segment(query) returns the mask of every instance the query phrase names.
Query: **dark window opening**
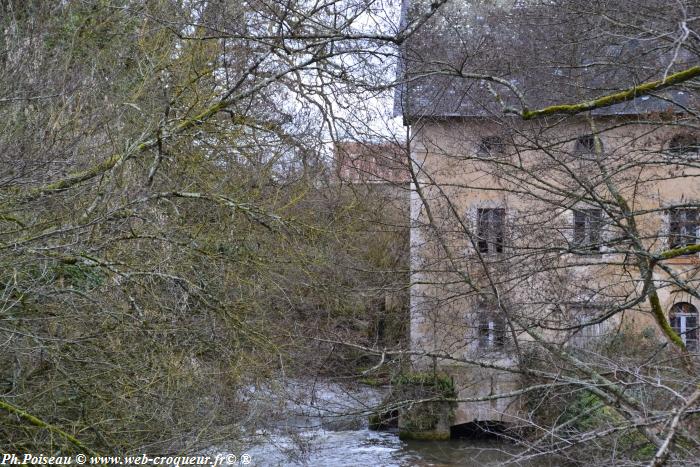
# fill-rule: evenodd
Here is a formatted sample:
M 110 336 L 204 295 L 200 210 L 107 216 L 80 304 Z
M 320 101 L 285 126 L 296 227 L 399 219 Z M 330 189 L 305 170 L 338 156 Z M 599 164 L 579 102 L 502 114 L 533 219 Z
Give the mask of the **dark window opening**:
M 684 302 L 680 302 L 673 305 L 670 311 L 669 315 L 671 327 L 682 339 L 688 351 L 698 351 L 698 312 L 695 306 L 689 303 Z
M 698 224 L 698 210 L 691 208 L 677 208 L 669 210 L 669 248 L 678 248 L 697 244 Z
M 504 249 L 505 217 L 505 209 L 501 208 L 493 208 L 491 209 L 478 209 L 477 214 L 477 223 L 478 249 L 480 253 L 502 253 Z
M 491 348 L 489 349 L 503 348 L 506 343 L 506 328 L 504 320 L 502 318 L 493 316 L 483 317 L 479 324 L 478 333 L 478 342 L 480 348 Z
M 602 210 L 598 209 L 583 209 L 574 211 L 574 218 L 573 231 L 574 235 L 573 242 L 575 246 L 581 248 L 592 251 L 600 251 L 600 247 L 602 226 Z
M 494 157 L 498 155 L 502 155 L 505 151 L 505 142 L 501 137 L 497 136 L 491 136 L 485 137 L 480 141 L 478 148 L 478 154 L 481 156 L 490 157 Z
M 602 143 L 599 138 L 592 134 L 580 136 L 576 141 L 576 151 L 583 153 L 596 153 L 596 139 L 598 139 L 602 152 Z
M 689 134 L 679 134 L 672 138 L 669 143 L 669 152 L 675 155 L 679 155 L 700 152 L 700 142 L 697 136 Z

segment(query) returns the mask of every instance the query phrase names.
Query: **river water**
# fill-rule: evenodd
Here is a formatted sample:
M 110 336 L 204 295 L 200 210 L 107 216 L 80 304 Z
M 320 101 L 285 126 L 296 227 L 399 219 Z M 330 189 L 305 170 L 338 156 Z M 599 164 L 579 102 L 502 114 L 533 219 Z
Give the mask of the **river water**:
M 367 427 L 367 413 L 381 402 L 386 390 L 364 387 L 352 387 L 326 382 L 296 380 L 263 389 L 251 389 L 245 397 L 268 422 L 267 426 L 250 435 L 248 446 L 245 450 L 254 466 L 374 466 L 379 467 L 402 466 L 495 466 L 507 464 L 518 451 L 517 446 L 502 440 L 456 440 L 436 442 L 401 441 L 396 433 L 370 431 Z M 538 462 L 529 465 L 543 465 Z
M 512 459 L 516 447 L 504 441 L 492 440 L 457 440 L 438 442 L 401 441 L 395 433 L 376 432 L 361 429 L 357 430 L 336 431 L 320 430 L 301 432 L 296 439 L 278 437 L 269 443 L 258 446 L 249 451 L 253 465 L 260 466 L 368 466 L 386 467 L 394 466 L 497 466 L 505 464 Z

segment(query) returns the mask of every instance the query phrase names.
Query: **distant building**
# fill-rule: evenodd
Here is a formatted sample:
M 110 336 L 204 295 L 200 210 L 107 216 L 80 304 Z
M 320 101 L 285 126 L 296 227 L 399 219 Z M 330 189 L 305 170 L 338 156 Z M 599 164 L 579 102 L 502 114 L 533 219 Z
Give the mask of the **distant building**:
M 335 160 L 336 176 L 343 182 L 351 183 L 408 184 L 410 180 L 410 174 L 407 167 L 408 161 L 406 149 L 396 144 L 364 142 L 338 142 L 335 147 Z
M 372 206 L 376 207 L 372 214 L 376 216 L 374 237 L 376 241 L 380 236 L 388 239 L 380 254 L 383 258 L 385 272 L 390 271 L 394 281 L 392 287 L 377 291 L 375 300 L 369 316 L 374 331 L 372 336 L 378 346 L 404 345 L 407 340 L 408 315 L 409 223 L 410 198 L 409 193 L 410 173 L 407 167 L 408 159 L 406 149 L 398 144 L 366 142 L 338 142 L 334 149 L 334 166 L 335 176 L 341 188 L 362 203 L 363 198 Z

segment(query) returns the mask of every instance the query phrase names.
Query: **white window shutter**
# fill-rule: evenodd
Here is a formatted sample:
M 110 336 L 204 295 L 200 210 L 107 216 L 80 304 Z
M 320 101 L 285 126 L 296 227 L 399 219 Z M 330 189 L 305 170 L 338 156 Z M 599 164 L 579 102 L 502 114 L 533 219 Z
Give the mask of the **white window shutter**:
M 563 225 L 563 231 L 562 233 L 569 247 L 573 244 L 574 238 L 574 209 L 567 209 L 562 213 Z
M 515 227 L 518 213 L 516 209 L 509 207 L 506 203 L 503 207 L 505 211 L 503 230 L 503 249 L 504 253 L 508 251 L 509 245 L 515 244 L 516 240 L 516 231 Z
M 466 242 L 465 251 L 465 255 L 468 256 L 474 255 L 477 252 L 473 243 L 477 241 L 476 235 L 477 233 L 477 225 L 478 221 L 477 216 L 477 205 L 470 205 L 466 212 L 465 217 L 465 225 L 470 230 L 471 236 L 471 240 L 467 235 Z
M 670 239 L 669 235 L 670 231 L 670 215 L 668 210 L 663 210 L 661 213 L 661 224 L 658 235 L 660 240 L 659 245 L 660 243 L 661 248 L 666 249 L 670 248 Z
M 601 211 L 601 230 L 600 235 L 602 246 L 601 244 L 600 252 L 603 254 L 609 253 L 614 250 L 614 245 L 612 248 L 604 244 L 615 238 L 619 234 L 619 230 L 617 226 L 613 225 L 612 220 L 609 216 L 605 211 Z

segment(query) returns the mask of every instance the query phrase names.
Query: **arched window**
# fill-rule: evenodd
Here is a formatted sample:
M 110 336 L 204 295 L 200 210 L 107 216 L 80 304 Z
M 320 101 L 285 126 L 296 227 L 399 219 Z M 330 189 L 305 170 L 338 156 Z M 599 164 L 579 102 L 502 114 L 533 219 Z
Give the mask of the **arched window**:
M 698 351 L 698 312 L 695 306 L 686 302 L 678 302 L 671 307 L 670 314 L 670 323 L 675 332 L 679 334 L 689 351 Z

